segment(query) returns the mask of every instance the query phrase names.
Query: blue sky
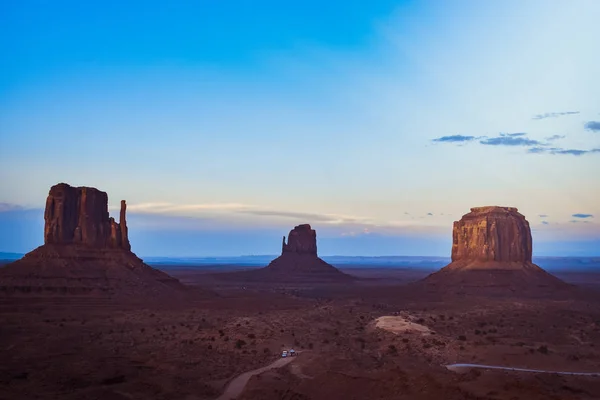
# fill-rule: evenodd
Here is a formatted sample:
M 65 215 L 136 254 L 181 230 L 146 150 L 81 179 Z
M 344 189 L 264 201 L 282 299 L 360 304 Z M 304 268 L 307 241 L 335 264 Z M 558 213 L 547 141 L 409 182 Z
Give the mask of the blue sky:
M 364 255 L 449 255 L 451 223 L 475 205 L 517 206 L 532 224 L 535 254 L 542 255 L 597 255 L 600 247 L 600 77 L 597 72 L 600 5 L 596 0 L 479 2 L 474 0 L 438 1 L 303 2 L 292 5 L 267 1 L 123 2 L 28 1 L 0 3 L 0 188 L 0 251 L 25 251 L 42 243 L 40 212 L 50 186 L 59 182 L 97 187 L 108 192 L 111 208 L 128 199 L 133 249 L 141 255 L 225 255 L 277 253 L 281 236 L 296 224 L 307 222 L 317 227 L 321 254 Z

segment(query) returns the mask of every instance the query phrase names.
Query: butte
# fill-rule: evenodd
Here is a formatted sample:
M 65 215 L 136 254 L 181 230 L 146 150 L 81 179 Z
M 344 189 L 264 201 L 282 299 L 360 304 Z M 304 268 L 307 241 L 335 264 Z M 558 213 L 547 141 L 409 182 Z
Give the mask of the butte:
M 289 232 L 287 245 L 285 235 L 283 238 L 281 255 L 272 261 L 269 265 L 262 269 L 263 272 L 274 276 L 304 278 L 331 280 L 344 279 L 352 279 L 349 275 L 343 273 L 333 266 L 319 258 L 317 254 L 317 248 L 316 231 L 308 224 L 303 224 L 295 227 Z
M 126 202 L 121 200 L 120 219 L 118 223 L 108 213 L 108 194 L 92 187 L 74 187 L 61 182 L 50 189 L 45 208 L 44 244 L 28 253 L 22 258 L 0 269 L 0 293 L 7 295 L 29 294 L 36 295 L 54 295 L 59 294 L 82 295 L 100 295 L 114 297 L 142 295 L 152 297 L 165 294 L 170 296 L 178 293 L 184 287 L 176 279 L 147 265 L 131 251 L 126 220 Z
M 249 281 L 292 283 L 318 283 L 347 282 L 352 281 L 356 278 L 342 272 L 318 257 L 316 232 L 308 223 L 297 226 L 289 232 L 287 244 L 284 235 L 282 246 L 282 253 L 265 267 L 256 270 L 235 272 L 223 274 L 218 274 L 220 279 L 241 279 Z
M 481 288 L 485 290 L 496 288 L 524 294 L 534 288 L 559 289 L 571 287 L 532 262 L 532 237 L 528 220 L 513 207 L 488 206 L 471 208 L 472 211 L 453 223 L 451 263 L 417 283 L 444 290 L 465 290 Z

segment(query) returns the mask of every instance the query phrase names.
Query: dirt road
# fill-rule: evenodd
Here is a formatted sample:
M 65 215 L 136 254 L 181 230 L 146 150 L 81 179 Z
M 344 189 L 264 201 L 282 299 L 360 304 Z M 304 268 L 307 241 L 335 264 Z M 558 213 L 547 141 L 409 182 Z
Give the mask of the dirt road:
M 227 386 L 224 392 L 217 400 L 229 400 L 237 398 L 241 394 L 249 380 L 252 376 L 257 375 L 269 370 L 283 367 L 293 361 L 297 358 L 297 356 L 293 357 L 281 358 L 272 363 L 267 366 L 257 369 L 243 373 L 232 380 Z
M 452 371 L 459 372 L 469 368 L 490 369 L 503 370 L 521 372 L 547 373 L 556 374 L 567 375 L 590 376 L 600 376 L 600 373 L 588 372 L 577 372 L 555 371 L 532 369 L 519 368 L 496 366 L 485 365 L 477 364 L 452 364 L 445 367 Z

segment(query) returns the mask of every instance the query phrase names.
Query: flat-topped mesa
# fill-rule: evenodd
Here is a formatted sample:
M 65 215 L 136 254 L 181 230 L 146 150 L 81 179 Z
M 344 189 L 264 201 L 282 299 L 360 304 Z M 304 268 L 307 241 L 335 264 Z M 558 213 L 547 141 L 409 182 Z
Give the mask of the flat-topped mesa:
M 532 238 L 529 224 L 523 215 L 518 212 L 517 208 L 511 207 L 488 206 L 471 208 L 471 212 L 463 216 L 460 221 L 455 221 L 453 227 L 452 261 L 470 260 L 475 261 L 514 262 L 532 262 Z
M 283 237 L 282 250 L 282 255 L 286 253 L 307 254 L 317 255 L 316 231 L 308 224 L 303 224 L 295 227 L 290 232 L 288 236 L 288 242 L 286 245 L 285 236 Z
M 91 187 L 73 187 L 65 183 L 61 183 L 52 187 L 47 198 L 45 211 L 44 244 L 80 244 L 92 247 L 101 248 L 107 247 L 114 248 L 122 248 L 128 251 L 131 249 L 129 241 L 126 220 L 126 202 L 121 200 L 120 220 L 118 224 L 108 213 L 108 198 L 107 193 Z

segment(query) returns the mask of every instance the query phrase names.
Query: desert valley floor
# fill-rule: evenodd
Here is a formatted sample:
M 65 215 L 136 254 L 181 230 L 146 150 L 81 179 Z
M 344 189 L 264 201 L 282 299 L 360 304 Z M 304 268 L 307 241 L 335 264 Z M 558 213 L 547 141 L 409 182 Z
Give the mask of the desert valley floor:
M 238 399 L 528 399 L 600 399 L 600 377 L 478 369 L 448 370 L 445 364 L 468 363 L 560 371 L 600 372 L 600 273 L 555 273 L 561 279 L 579 285 L 571 290 L 537 293 L 492 294 L 482 288 L 475 293 L 427 291 L 413 283 L 432 271 L 397 268 L 350 268 L 341 270 L 359 279 L 349 282 L 251 282 L 232 267 L 190 267 L 164 266 L 160 267 L 188 286 L 185 299 L 161 300 L 157 302 L 130 303 L 89 296 L 5 296 L 0 299 L 0 399 L 219 399 L 229 382 L 240 374 L 266 366 L 280 358 L 281 349 L 295 348 L 300 354 L 287 364 L 251 377 Z

